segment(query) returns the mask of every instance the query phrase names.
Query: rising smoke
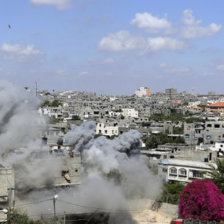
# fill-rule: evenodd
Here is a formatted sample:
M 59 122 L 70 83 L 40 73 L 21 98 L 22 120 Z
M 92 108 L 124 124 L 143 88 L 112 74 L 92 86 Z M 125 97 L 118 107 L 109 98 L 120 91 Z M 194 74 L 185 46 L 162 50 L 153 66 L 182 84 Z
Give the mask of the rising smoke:
M 135 223 L 128 211 L 131 205 L 135 204 L 134 208 L 137 209 L 136 200 L 142 198 L 155 198 L 160 191 L 160 182 L 154 174 L 149 169 L 148 159 L 138 153 L 140 143 L 141 135 L 138 131 L 132 130 L 117 137 L 112 140 L 110 140 L 102 136 L 96 139 L 94 138 L 96 126 L 94 121 L 85 122 L 80 126 L 72 126 L 71 130 L 65 135 L 64 142 L 66 144 L 72 145 L 73 150 L 82 154 L 82 159 L 83 167 L 81 184 L 78 188 L 62 189 L 58 192 L 60 200 L 57 204 L 57 212 L 61 213 L 65 212 L 69 213 L 82 212 L 94 212 L 103 211 L 111 214 L 109 223 L 113 224 L 124 223 Z M 37 188 L 48 185 L 52 187 L 54 173 L 61 169 L 62 162 L 58 159 L 48 153 L 48 149 L 41 145 L 40 137 L 46 127 L 46 121 L 37 112 L 37 107 L 40 102 L 35 98 L 24 91 L 6 82 L 0 82 L 0 128 L 1 162 L 6 166 L 13 166 L 15 170 L 16 184 L 16 188 L 20 190 Z M 28 197 L 26 194 L 26 201 L 31 201 L 42 198 L 50 197 L 55 193 L 54 189 L 40 192 L 32 192 Z M 51 206 L 47 203 L 28 208 L 26 211 L 38 214 L 42 214 Z M 73 206 L 74 203 L 83 206 Z

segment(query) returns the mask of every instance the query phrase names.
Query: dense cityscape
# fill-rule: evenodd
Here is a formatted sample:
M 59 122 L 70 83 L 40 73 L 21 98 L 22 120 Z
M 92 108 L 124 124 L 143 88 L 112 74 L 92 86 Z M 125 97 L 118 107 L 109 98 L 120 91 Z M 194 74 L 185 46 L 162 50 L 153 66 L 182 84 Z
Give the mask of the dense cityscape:
M 201 219 L 213 222 L 222 220 L 223 193 L 224 121 L 224 95 L 217 95 L 213 92 L 206 95 L 195 95 L 194 93 L 180 92 L 173 88 L 167 89 L 163 92 L 154 93 L 147 87 L 141 87 L 129 96 L 115 96 L 99 95 L 95 93 L 71 91 L 53 92 L 25 87 L 23 90 L 7 82 L 2 82 L 0 93 L 3 105 L 7 105 L 7 109 L 1 111 L 2 122 L 1 153 L 2 158 L 1 175 L 1 222 L 18 217 L 24 220 L 23 214 L 39 223 L 85 223 L 89 220 L 93 223 L 121 223 L 122 219 L 129 223 L 157 223 L 169 223 L 179 217 L 187 223 L 191 223 L 189 218 Z M 214 200 L 221 212 L 212 214 L 211 207 L 206 207 L 197 214 L 186 216 L 184 212 L 186 205 L 181 208 L 181 201 L 180 194 L 191 183 L 196 183 L 202 181 L 199 185 L 204 186 L 206 192 L 207 184 L 216 183 L 216 188 L 213 194 L 220 194 L 217 199 L 208 198 L 207 200 Z M 209 212 L 211 213 L 207 218 L 203 217 Z

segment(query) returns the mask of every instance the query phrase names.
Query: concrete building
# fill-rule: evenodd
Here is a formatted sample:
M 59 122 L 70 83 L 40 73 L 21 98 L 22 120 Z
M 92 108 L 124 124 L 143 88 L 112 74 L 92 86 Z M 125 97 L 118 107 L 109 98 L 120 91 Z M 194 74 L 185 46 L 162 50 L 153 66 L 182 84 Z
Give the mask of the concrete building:
M 54 180 L 54 186 L 59 187 L 67 186 L 72 185 L 79 185 L 81 181 L 80 175 L 81 171 L 81 156 L 78 154 L 74 154 L 70 157 L 62 158 L 62 168 L 59 172 L 55 173 Z
M 194 123 L 184 123 L 184 138 L 186 143 L 190 145 L 194 145 L 202 143 L 204 138 L 204 132 L 205 124 L 201 122 L 196 122 Z
M 162 177 L 166 176 L 166 180 L 169 181 L 177 181 L 185 184 L 193 181 L 197 179 L 203 179 L 208 178 L 208 173 L 211 169 L 211 168 L 208 163 L 200 162 L 197 161 L 181 160 L 172 159 L 167 161 L 163 161 L 159 163 L 159 175 Z
M 136 109 L 130 108 L 123 108 L 122 111 L 122 115 L 126 118 L 130 118 L 128 117 L 134 118 L 138 118 L 138 111 L 134 110 Z
M 151 95 L 151 89 L 146 87 L 140 87 L 139 89 L 135 91 L 135 95 L 139 97 L 150 97 Z
M 216 102 L 218 103 L 211 104 L 206 106 L 206 111 L 211 112 L 222 112 L 223 114 L 224 110 L 224 102 Z
M 171 98 L 172 98 L 177 95 L 177 89 L 173 88 L 168 88 L 170 89 L 165 89 L 165 94 Z
M 119 129 L 117 125 L 108 123 L 97 123 L 96 128 L 96 134 L 101 134 L 105 136 L 111 136 L 118 135 L 119 133 Z
M 224 141 L 224 121 L 206 121 L 205 124 L 204 142 L 206 144 L 214 144 L 216 142 Z
M 15 184 L 14 173 L 13 169 L 9 168 L 6 168 L 1 165 L 0 166 L 0 223 L 5 223 L 7 220 L 7 212 L 4 212 L 4 209 L 8 209 L 9 207 L 13 207 L 15 198 L 14 196 L 15 194 Z

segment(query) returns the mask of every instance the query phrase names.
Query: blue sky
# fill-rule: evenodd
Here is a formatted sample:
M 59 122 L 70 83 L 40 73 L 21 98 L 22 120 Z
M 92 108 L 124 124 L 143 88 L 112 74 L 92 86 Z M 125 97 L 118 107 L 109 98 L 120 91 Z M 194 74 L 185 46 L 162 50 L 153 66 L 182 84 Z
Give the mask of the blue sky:
M 224 0 L 218 0 L 130 0 L 18 0 L 0 0 L 1 15 L 0 24 L 0 77 L 21 86 L 34 87 L 36 80 L 40 89 L 57 90 L 55 91 L 68 90 L 89 91 L 98 93 L 113 94 L 131 94 L 141 86 L 149 86 L 153 92 L 164 91 L 165 88 L 176 88 L 180 91 L 190 91 L 193 87 L 196 93 L 206 93 L 213 90 L 218 93 L 224 93 L 223 85 L 224 79 L 224 46 L 223 42 Z M 9 23 L 12 28 L 7 28 Z

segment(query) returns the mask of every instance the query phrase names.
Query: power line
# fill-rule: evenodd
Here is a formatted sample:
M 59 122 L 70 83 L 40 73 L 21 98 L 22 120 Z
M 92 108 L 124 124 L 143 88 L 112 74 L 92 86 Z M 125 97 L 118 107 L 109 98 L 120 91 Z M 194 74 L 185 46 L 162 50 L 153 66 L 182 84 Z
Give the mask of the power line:
M 106 211 L 107 211 L 111 213 L 120 213 L 135 212 L 141 212 L 144 210 L 130 210 L 120 209 L 116 210 L 104 208 L 97 207 L 91 206 L 82 205 L 73 203 L 59 199 L 57 200 L 74 206 L 85 208 L 90 208 L 95 209 L 101 211 L 99 210 Z

